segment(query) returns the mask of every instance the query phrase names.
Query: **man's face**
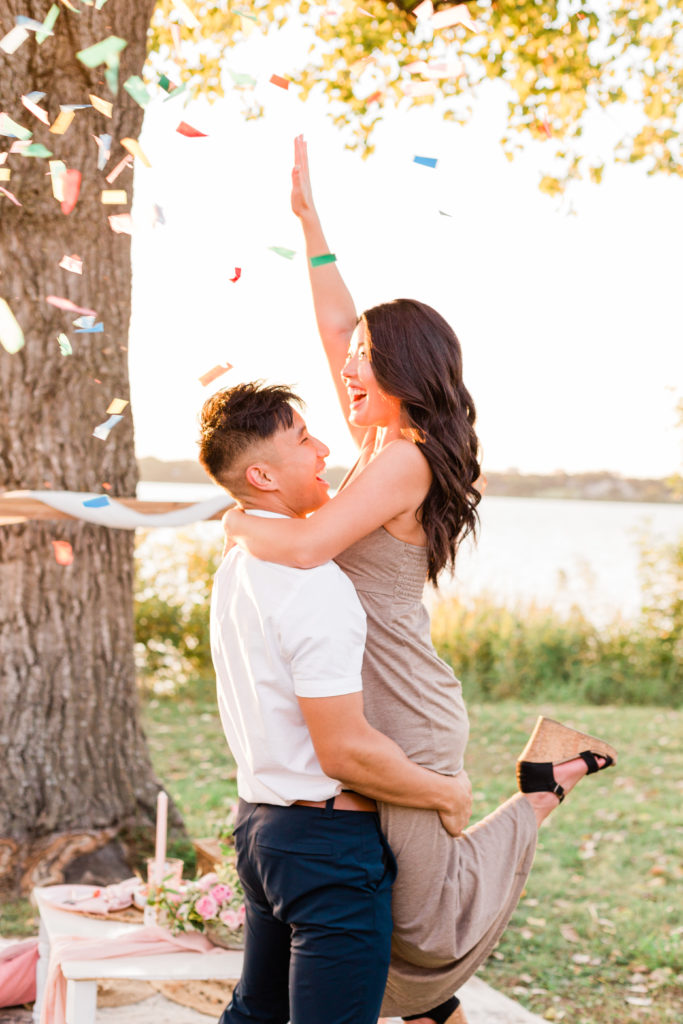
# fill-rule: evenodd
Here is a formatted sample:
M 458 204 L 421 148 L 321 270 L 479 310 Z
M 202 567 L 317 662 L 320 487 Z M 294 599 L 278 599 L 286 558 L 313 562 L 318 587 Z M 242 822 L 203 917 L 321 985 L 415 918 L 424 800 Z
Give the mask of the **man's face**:
M 325 469 L 325 459 L 330 455 L 328 447 L 310 434 L 301 415 L 293 409 L 293 424 L 291 428 L 278 431 L 270 440 L 272 447 L 272 469 L 282 500 L 295 515 L 303 516 L 317 509 L 329 500 L 328 483 L 321 476 Z

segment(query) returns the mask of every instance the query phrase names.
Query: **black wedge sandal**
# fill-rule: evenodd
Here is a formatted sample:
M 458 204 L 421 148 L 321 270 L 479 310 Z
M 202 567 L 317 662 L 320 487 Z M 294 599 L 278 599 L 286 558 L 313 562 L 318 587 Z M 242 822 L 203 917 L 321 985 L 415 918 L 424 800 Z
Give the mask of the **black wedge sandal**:
M 554 778 L 553 766 L 581 757 L 588 766 L 587 774 L 592 774 L 617 763 L 616 750 L 604 741 L 572 729 L 544 716 L 539 716 L 534 730 L 517 763 L 517 773 L 518 787 L 522 793 L 551 792 L 558 796 L 560 803 L 564 799 L 565 790 Z M 599 764 L 597 757 L 604 758 L 605 764 Z

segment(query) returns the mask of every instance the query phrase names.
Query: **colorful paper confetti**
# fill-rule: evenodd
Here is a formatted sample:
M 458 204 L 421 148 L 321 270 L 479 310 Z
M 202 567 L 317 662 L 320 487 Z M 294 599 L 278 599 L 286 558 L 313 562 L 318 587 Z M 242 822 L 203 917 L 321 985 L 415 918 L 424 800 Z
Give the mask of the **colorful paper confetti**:
M 68 338 L 64 333 L 60 333 L 57 338 L 60 350 L 62 356 L 69 356 L 73 354 L 73 350 Z
M 50 295 L 46 297 L 46 301 L 57 308 L 70 312 L 74 312 L 85 315 L 90 315 L 97 316 L 96 311 L 94 310 L 78 306 L 68 299 L 63 297 Z
M 109 65 L 115 61 L 118 63 L 118 56 L 123 49 L 127 46 L 127 41 L 119 37 L 113 36 L 109 36 L 103 40 L 84 49 L 76 53 L 77 59 L 86 66 L 92 69 L 104 63 Z
M 24 127 L 16 122 L 5 113 L 3 111 L 0 115 L 0 135 L 25 141 L 30 140 L 33 134 L 32 131 Z
M 37 158 L 48 158 L 53 156 L 53 153 L 41 143 L 30 143 L 27 147 L 22 150 L 22 155 L 26 157 Z
M 40 45 L 49 37 L 55 34 L 52 31 L 59 15 L 59 9 L 58 5 L 53 3 L 50 8 L 42 24 L 42 30 L 37 32 L 36 37 L 36 42 Z
M 82 275 L 83 269 L 83 263 L 81 258 L 74 254 L 70 256 L 65 254 L 59 264 L 59 267 L 73 273 Z
M 201 376 L 198 379 L 202 386 L 208 386 L 209 384 L 232 368 L 232 364 L 225 363 L 223 364 L 218 364 Z
M 21 207 L 22 203 L 17 199 L 15 195 L 4 187 L 0 186 L 0 193 L 4 194 L 15 206 Z
M 62 212 L 67 215 L 73 211 L 79 196 L 82 177 L 81 172 L 75 169 L 68 169 L 64 171 L 62 186 L 63 197 L 61 203 Z
M 146 167 L 152 167 L 151 163 L 136 139 L 126 137 L 120 140 L 122 146 L 135 158 L 139 159 Z
M 188 28 L 195 29 L 200 27 L 200 22 L 183 0 L 172 0 L 172 5 L 182 20 Z
M 318 256 L 310 257 L 310 263 L 312 267 L 316 267 L 336 262 L 336 255 L 329 253 Z
M 289 85 L 289 80 L 277 75 L 278 74 L 274 74 L 269 79 L 270 83 L 275 85 L 288 91 Z
M 114 414 L 117 415 L 123 412 L 126 407 L 129 403 L 128 400 L 118 398 L 114 398 L 110 404 L 106 411 L 108 415 Z
M 109 133 L 103 133 L 98 136 L 91 135 L 98 148 L 97 167 L 98 170 L 103 170 L 110 157 L 112 137 Z
M 23 332 L 19 324 L 5 299 L 0 298 L 0 343 L 8 353 L 13 354 L 19 351 L 25 345 L 25 340 Z
M 111 415 L 109 419 L 96 427 L 93 432 L 93 436 L 101 440 L 106 441 L 111 431 L 123 418 L 121 415 Z
M 34 93 L 21 96 L 21 101 L 24 107 L 46 126 L 49 126 L 49 117 L 48 112 L 38 105 L 35 97 L 43 98 L 46 93 Z
M 144 108 L 150 101 L 151 97 L 142 80 L 139 76 L 135 75 L 130 77 L 123 83 L 123 87 L 138 105 Z
M 128 202 L 126 190 L 119 189 L 117 190 L 101 190 L 101 203 L 104 205 L 123 205 Z
M 275 246 L 271 246 L 267 248 L 280 256 L 290 260 L 293 259 L 297 252 L 283 247 Z
M 175 131 L 184 136 L 193 138 L 200 137 L 208 137 L 206 134 L 194 128 L 182 120 Z
M 229 280 L 233 283 L 235 283 L 240 279 L 241 275 L 241 268 L 237 267 L 235 267 L 235 275 Z
M 89 94 L 89 98 L 94 109 L 108 118 L 112 117 L 113 104 L 112 103 L 102 99 L 93 94 Z
M 20 26 L 14 26 L 0 41 L 0 48 L 9 55 L 14 54 L 18 49 L 29 37 L 30 33 L 24 28 Z
M 121 213 L 123 214 L 110 215 L 108 218 L 110 226 L 115 233 L 131 235 L 133 226 L 132 219 L 130 213 Z
M 133 163 L 133 159 L 129 154 L 120 161 L 106 177 L 107 183 L 112 184 L 122 171 L 128 167 L 132 167 Z
M 64 180 L 66 172 L 66 165 L 63 161 L 55 160 L 51 160 L 49 164 L 52 187 L 53 195 L 56 200 L 62 202 L 64 198 Z
M 72 564 L 74 558 L 72 545 L 68 541 L 54 540 L 50 543 L 52 543 L 55 561 L 62 566 L 67 566 Z
M 60 106 L 60 112 L 50 128 L 51 133 L 59 135 L 63 135 L 67 131 L 75 117 L 75 113 L 73 109 L 66 109 Z
M 432 168 L 435 168 L 437 164 L 437 158 L 424 157 L 418 156 L 414 156 L 413 162 L 417 164 Z
M 101 495 L 94 498 L 85 500 L 82 502 L 83 506 L 90 508 L 99 508 L 108 506 L 111 504 L 109 498 L 105 495 Z

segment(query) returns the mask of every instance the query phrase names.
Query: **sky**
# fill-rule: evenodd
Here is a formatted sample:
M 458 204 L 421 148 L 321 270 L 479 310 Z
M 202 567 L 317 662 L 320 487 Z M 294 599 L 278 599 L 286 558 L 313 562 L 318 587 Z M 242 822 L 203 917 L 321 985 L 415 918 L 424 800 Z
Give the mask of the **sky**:
M 147 107 L 140 142 L 153 167 L 136 166 L 133 211 L 133 309 L 130 342 L 130 372 L 137 454 L 168 460 L 196 458 L 197 416 L 202 403 L 216 389 L 256 378 L 292 385 L 306 401 L 308 428 L 331 447 L 328 465 L 351 465 L 355 453 L 336 399 L 315 327 L 301 229 L 289 206 L 293 138 L 302 131 L 307 138 L 314 193 L 328 241 L 359 310 L 401 295 L 430 303 L 452 324 L 463 346 L 465 380 L 477 408 L 484 471 L 571 472 L 608 470 L 633 476 L 665 476 L 680 468 L 683 432 L 676 429 L 675 403 L 683 392 L 683 342 L 680 309 L 680 215 L 683 208 L 683 180 L 648 176 L 638 167 L 608 167 L 602 186 L 576 185 L 570 198 L 574 211 L 539 192 L 537 182 L 548 162 L 540 141 L 510 165 L 498 144 L 505 125 L 505 93 L 495 84 L 477 94 L 472 122 L 464 127 L 443 121 L 434 107 L 389 111 L 376 137 L 376 153 L 366 160 L 346 149 L 321 100 L 300 101 L 294 92 L 267 83 L 271 74 L 288 74 L 301 50 L 301 40 L 286 32 L 266 38 L 256 34 L 229 59 L 231 68 L 257 76 L 266 116 L 245 122 L 234 93 L 217 102 L 154 99 Z M 607 152 L 619 129 L 612 115 L 598 115 L 588 129 L 596 152 Z M 213 366 L 228 361 L 234 368 L 205 389 L 197 378 Z M 182 119 L 207 134 L 207 138 L 187 139 L 174 130 Z M 438 158 L 435 170 L 413 163 L 414 155 Z M 273 245 L 297 251 L 291 262 L 268 250 Z M 161 206 L 166 224 L 152 226 L 152 206 Z M 240 281 L 230 283 L 236 266 L 242 269 Z

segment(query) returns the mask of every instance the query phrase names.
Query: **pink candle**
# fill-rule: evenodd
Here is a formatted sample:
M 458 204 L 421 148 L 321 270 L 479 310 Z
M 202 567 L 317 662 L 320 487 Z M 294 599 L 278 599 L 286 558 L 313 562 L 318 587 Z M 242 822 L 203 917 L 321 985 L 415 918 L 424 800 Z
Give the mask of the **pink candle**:
M 163 877 L 166 858 L 167 824 L 168 798 L 167 794 L 161 789 L 158 794 L 157 805 L 156 832 L 155 859 L 155 871 L 157 884 L 161 884 Z

